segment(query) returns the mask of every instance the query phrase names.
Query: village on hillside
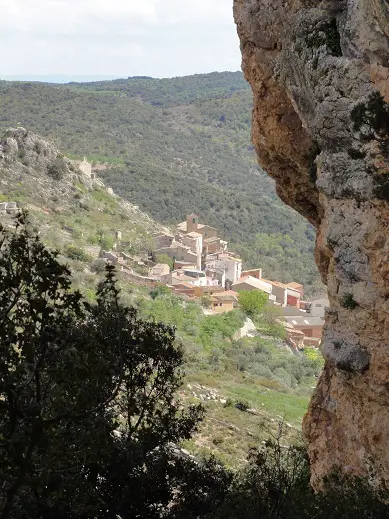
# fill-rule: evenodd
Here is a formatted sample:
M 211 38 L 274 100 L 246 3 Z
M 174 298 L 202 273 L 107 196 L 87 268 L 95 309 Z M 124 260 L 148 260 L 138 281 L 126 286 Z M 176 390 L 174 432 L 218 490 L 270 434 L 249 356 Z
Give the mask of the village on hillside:
M 238 306 L 239 291 L 262 291 L 268 295 L 269 302 L 280 308 L 289 343 L 296 348 L 307 346 L 319 347 L 323 331 L 325 307 L 330 303 L 325 297 L 307 302 L 304 297 L 304 286 L 292 281 L 286 284 L 277 281 L 263 278 L 261 268 L 247 270 L 243 270 L 242 259 L 236 254 L 228 249 L 228 243 L 219 237 L 217 229 L 199 222 L 199 216 L 195 214 L 187 215 L 186 221 L 178 224 L 175 233 L 163 232 L 155 232 L 152 237 L 152 251 L 140 263 L 149 266 L 148 276 L 141 276 L 128 267 L 127 263 L 134 258 L 120 251 L 121 231 L 116 232 L 117 242 L 113 251 L 103 251 L 103 257 L 119 267 L 136 281 L 151 286 L 162 284 L 169 288 L 174 293 L 190 299 L 208 298 L 211 313 L 218 314 L 231 311 Z
M 216 228 L 199 222 L 199 214 L 190 214 L 185 221 L 178 224 L 174 233 L 167 230 L 153 233 L 150 244 L 143 253 L 136 255 L 126 252 L 129 244 L 122 240 L 122 230 L 115 230 L 115 242 L 111 250 L 100 250 L 99 257 L 117 267 L 135 283 L 148 286 L 164 285 L 174 293 L 189 299 L 206 299 L 209 307 L 208 313 L 219 314 L 231 311 L 238 307 L 239 291 L 260 291 L 267 294 L 269 303 L 279 307 L 289 344 L 297 349 L 307 346 L 319 347 L 323 330 L 325 309 L 329 303 L 325 297 L 307 302 L 304 297 L 304 286 L 292 281 L 286 284 L 277 281 L 263 278 L 261 268 L 243 270 L 242 260 L 235 252 L 228 250 L 228 242 L 220 238 Z M 78 168 L 95 186 L 106 191 L 108 195 L 116 197 L 112 189 L 105 186 L 92 169 L 92 165 L 85 159 L 81 161 L 72 161 Z M 20 209 L 17 202 L 0 202 L 0 214 L 14 216 Z M 132 206 L 134 210 L 138 210 L 138 206 Z M 65 228 L 71 233 L 72 229 Z
M 267 294 L 269 303 L 279 307 L 290 345 L 297 349 L 306 346 L 319 347 L 322 336 L 325 310 L 329 303 L 325 297 L 307 302 L 304 297 L 304 286 L 292 281 L 286 284 L 277 281 L 263 278 L 261 268 L 243 270 L 242 259 L 232 251 L 228 250 L 228 242 L 219 237 L 217 229 L 199 221 L 199 215 L 191 214 L 177 226 L 174 233 L 167 229 L 152 234 L 151 243 L 146 246 L 144 252 L 138 254 L 130 253 L 131 244 L 122 239 L 122 230 L 115 230 L 115 241 L 111 250 L 96 251 L 100 259 L 113 264 L 135 283 L 148 286 L 164 285 L 174 293 L 190 299 L 207 299 L 210 313 L 219 314 L 231 311 L 238 307 L 239 291 L 260 291 Z M 95 188 L 102 189 L 110 196 L 117 198 L 112 189 L 106 186 L 97 176 L 92 164 L 85 158 L 81 161 L 71 161 Z M 18 202 L 0 202 L 0 215 L 12 216 L 20 211 Z M 139 207 L 130 204 L 133 210 L 138 211 Z M 66 226 L 65 230 L 72 234 L 72 229 Z

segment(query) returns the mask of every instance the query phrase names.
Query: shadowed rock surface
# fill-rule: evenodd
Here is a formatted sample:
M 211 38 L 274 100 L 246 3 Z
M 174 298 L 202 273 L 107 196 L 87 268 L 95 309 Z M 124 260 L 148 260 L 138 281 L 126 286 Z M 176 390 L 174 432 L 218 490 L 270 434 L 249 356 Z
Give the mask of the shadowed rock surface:
M 345 473 L 371 476 L 375 481 L 383 480 L 389 487 L 389 202 L 388 124 L 389 78 L 389 3 L 384 0 L 317 1 L 313 0 L 234 0 L 234 13 L 241 44 L 244 72 L 253 89 L 254 102 L 252 135 L 261 166 L 276 180 L 278 195 L 317 227 L 316 259 L 323 281 L 327 284 L 330 300 L 322 349 L 327 362 L 304 421 L 304 434 L 309 443 L 313 486 L 319 489 L 321 479 L 336 466 Z M 355 106 L 365 107 L 374 99 L 370 120 L 357 121 Z

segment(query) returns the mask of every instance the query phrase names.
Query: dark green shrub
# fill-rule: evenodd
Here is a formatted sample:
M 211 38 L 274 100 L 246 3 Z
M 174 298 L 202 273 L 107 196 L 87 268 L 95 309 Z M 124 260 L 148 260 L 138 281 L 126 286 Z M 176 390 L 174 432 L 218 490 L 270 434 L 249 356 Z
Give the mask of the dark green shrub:
M 55 159 L 55 161 L 48 165 L 47 172 L 49 176 L 56 180 L 60 180 L 64 178 L 64 177 L 68 171 L 68 169 L 65 161 L 63 157 L 59 156 Z
M 92 262 L 91 266 L 91 270 L 92 272 L 101 273 L 105 272 L 107 264 L 107 261 L 103 258 L 98 258 Z
M 203 416 L 203 406 L 191 406 L 185 410 L 179 409 L 175 396 L 182 384 L 183 351 L 176 345 L 173 327 L 143 321 L 134 308 L 126 308 L 121 303 L 113 268 L 108 268 L 105 280 L 99 285 L 93 305 L 84 300 L 79 292 L 73 290 L 69 270 L 57 261 L 57 254 L 49 251 L 25 226 L 25 214 L 17 220 L 18 232 L 11 232 L 0 227 L 1 246 L 0 251 L 0 392 L 1 396 L 0 441 L 0 519 L 85 518 L 175 518 L 204 517 L 208 510 L 223 501 L 231 479 L 227 471 L 213 460 L 195 462 L 172 447 L 190 438 Z M 10 306 L 10 289 L 14 297 Z
M 349 293 L 345 295 L 342 300 L 342 306 L 345 308 L 353 310 L 354 309 L 358 306 L 358 304 L 354 299 L 352 294 L 350 293 Z
M 336 19 L 334 19 L 323 27 L 322 27 L 315 32 L 309 35 L 307 43 L 308 47 L 314 48 L 318 48 L 323 45 L 326 45 L 331 54 L 338 57 L 342 56 L 342 52 L 340 40 L 340 34 L 338 28 Z
M 81 249 L 73 245 L 67 245 L 65 249 L 65 255 L 69 258 L 75 260 L 87 262 L 91 260 L 90 256 Z
M 248 401 L 244 400 L 240 400 L 235 403 L 235 407 L 240 410 L 240 411 L 245 412 L 250 408 Z
M 171 291 L 167 286 L 160 284 L 155 287 L 151 289 L 149 293 L 152 299 L 154 300 L 158 298 L 159 297 L 163 297 L 167 296 L 171 294 Z
M 249 453 L 247 466 L 236 474 L 227 494 L 225 501 L 206 517 L 210 519 L 365 519 L 389 519 L 389 509 L 385 501 L 389 498 L 388 493 L 382 490 L 375 490 L 370 487 L 367 481 L 357 478 L 341 476 L 336 472 L 324 482 L 324 489 L 322 493 L 315 494 L 310 485 L 309 460 L 304 446 L 283 446 L 281 443 L 282 433 L 276 438 L 268 441 L 260 449 L 252 449 Z
M 382 152 L 387 156 L 389 153 L 389 105 L 384 99 L 380 92 L 374 92 L 369 97 L 367 102 L 357 104 L 353 109 L 351 113 L 351 117 L 355 130 L 360 131 L 361 138 L 369 141 L 375 139 L 380 142 Z

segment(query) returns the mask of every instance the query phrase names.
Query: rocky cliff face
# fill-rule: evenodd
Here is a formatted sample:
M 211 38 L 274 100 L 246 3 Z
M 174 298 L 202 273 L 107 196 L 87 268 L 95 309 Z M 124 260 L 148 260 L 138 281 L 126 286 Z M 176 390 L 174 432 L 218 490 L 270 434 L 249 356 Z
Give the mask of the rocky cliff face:
M 371 476 L 377 481 L 381 479 L 389 486 L 389 134 L 389 73 L 389 5 L 387 0 L 234 0 L 234 13 L 240 37 L 244 72 L 254 92 L 253 137 L 260 163 L 276 181 L 279 196 L 317 227 L 316 259 L 324 282 L 328 285 L 330 302 L 322 347 L 326 365 L 304 422 L 304 433 L 309 445 L 313 485 L 318 489 L 322 477 L 335 466 L 345 473 Z
M 0 191 L 18 200 L 30 200 L 34 198 L 39 204 L 43 206 L 52 199 L 56 201 L 56 210 L 66 209 L 74 196 L 75 188 L 74 183 L 81 182 L 88 189 L 92 188 L 93 184 L 92 180 L 80 170 L 76 162 L 70 160 L 59 151 L 55 144 L 36 134 L 21 127 L 8 129 L 0 140 Z

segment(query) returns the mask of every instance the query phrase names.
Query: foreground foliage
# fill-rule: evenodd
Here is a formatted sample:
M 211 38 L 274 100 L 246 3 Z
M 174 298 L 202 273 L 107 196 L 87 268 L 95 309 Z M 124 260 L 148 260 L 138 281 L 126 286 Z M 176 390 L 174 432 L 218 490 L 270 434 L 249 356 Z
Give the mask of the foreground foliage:
M 325 493 L 315 495 L 309 484 L 309 467 L 305 449 L 301 446 L 282 446 L 282 426 L 278 435 L 261 447 L 250 450 L 247 466 L 234 474 L 212 459 L 198 461 L 176 447 L 180 441 L 191 437 L 203 415 L 202 405 L 184 407 L 175 398 L 182 381 L 183 351 L 176 345 L 173 327 L 140 318 L 137 310 L 122 305 L 113 268 L 108 268 L 105 280 L 99 286 L 95 304 L 86 303 L 78 292 L 71 289 L 70 273 L 29 229 L 22 214 L 18 219 L 15 231 L 0 230 L 0 518 L 30 519 L 118 519 L 274 519 L 316 518 L 320 519 L 389 518 L 384 492 L 373 492 L 364 481 L 335 476 L 326 482 Z M 240 315 L 232 314 L 232 321 L 222 326 L 236 326 Z M 212 336 L 217 322 L 212 320 L 212 325 L 204 328 Z M 168 296 L 164 293 L 155 295 L 154 305 Z
M 115 517 L 119 514 L 129 517 L 159 517 L 159 509 L 168 505 L 180 485 L 180 474 L 191 474 L 189 468 L 182 473 L 178 468 L 189 460 L 182 460 L 172 463 L 171 444 L 190 437 L 202 415 L 201 406 L 180 410 L 174 396 L 181 382 L 182 351 L 174 344 L 174 331 L 170 326 L 142 321 L 134 309 L 125 308 L 120 303 L 112 269 L 108 269 L 106 280 L 99 287 L 96 306 L 84 303 L 79 293 L 71 290 L 70 272 L 30 232 L 21 215 L 15 233 L 0 229 L 0 456 L 0 517 L 26 518 L 41 517 Z
M 389 498 L 388 492 L 372 490 L 365 480 L 349 477 L 341 478 L 336 472 L 324 482 L 323 492 L 315 494 L 310 486 L 309 462 L 303 446 L 282 446 L 282 425 L 280 425 L 280 435 L 269 440 L 261 449 L 253 449 L 249 454 L 247 468 L 236 474 L 229 488 L 225 501 L 206 518 L 209 519 L 351 519 L 357 518 L 364 519 L 389 518 L 389 507 L 383 502 Z

